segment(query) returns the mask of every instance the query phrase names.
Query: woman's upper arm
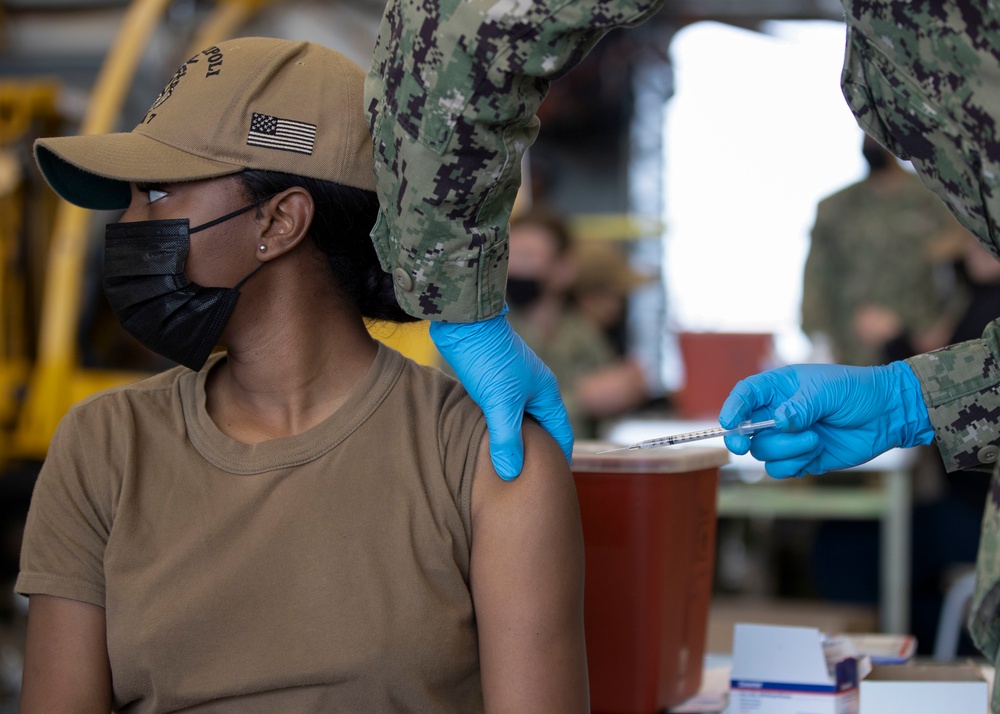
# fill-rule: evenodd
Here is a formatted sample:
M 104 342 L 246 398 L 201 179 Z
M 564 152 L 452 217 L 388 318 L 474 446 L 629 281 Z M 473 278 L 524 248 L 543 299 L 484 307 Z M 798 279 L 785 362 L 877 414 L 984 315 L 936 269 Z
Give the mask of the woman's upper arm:
M 564 455 L 554 441 L 535 422 L 524 422 L 525 460 L 521 475 L 513 481 L 502 481 L 493 471 L 486 438 L 480 449 L 473 491 L 473 524 L 471 582 L 479 639 L 484 698 L 487 712 L 590 712 L 583 620 L 584 565 L 582 532 L 575 486 Z
M 106 642 L 105 610 L 97 605 L 53 596 L 32 595 L 30 599 L 24 669 L 20 709 L 21 714 L 107 714 L 111 709 L 111 675 Z

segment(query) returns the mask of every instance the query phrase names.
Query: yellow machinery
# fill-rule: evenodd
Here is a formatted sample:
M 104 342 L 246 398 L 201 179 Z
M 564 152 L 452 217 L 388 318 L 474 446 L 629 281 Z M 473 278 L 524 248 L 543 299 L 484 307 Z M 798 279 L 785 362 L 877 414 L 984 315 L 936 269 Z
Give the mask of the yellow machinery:
M 0 414 L 6 423 L 14 422 L 13 434 L 5 435 L 0 447 L 0 465 L 12 459 L 43 459 L 56 425 L 72 403 L 102 388 L 134 380 L 144 374 L 81 368 L 76 342 L 80 315 L 80 300 L 90 232 L 90 212 L 60 201 L 56 210 L 47 256 L 41 304 L 37 352 L 33 365 L 28 363 L 25 339 L 30 331 L 17 322 L 25 313 L 23 285 L 18 283 L 18 271 L 12 264 L 11 248 L 16 244 L 17 226 L 10 225 L 21 212 L 2 208 L 3 224 L 0 229 L 0 317 L 4 322 L 0 327 Z M 135 0 L 127 9 L 116 38 L 105 59 L 80 128 L 82 134 L 106 133 L 115 130 L 123 102 L 147 44 L 171 0 Z M 220 0 L 197 36 L 198 46 L 225 38 L 271 0 Z M 11 116 L 39 110 L 43 98 L 51 110 L 54 92 L 52 87 L 44 97 L 23 92 L 10 100 Z M 4 122 L 0 139 L 18 129 Z M 18 399 L 19 387 L 27 386 L 23 402 Z M 0 201 L 14 200 L 3 194 Z M 16 176 L 7 183 L 18 184 Z M 0 183 L 10 177 L 0 176 Z M 4 170 L 0 159 L 0 175 Z
M 61 201 L 57 204 L 45 264 L 40 310 L 37 352 L 32 363 L 28 349 L 32 331 L 26 323 L 26 293 L 22 275 L 15 263 L 21 212 L 14 207 L 20 183 L 20 165 L 2 153 L 6 142 L 22 137 L 26 116 L 49 113 L 55 117 L 56 85 L 0 87 L 0 425 L 7 427 L 0 435 L 0 468 L 13 459 L 42 460 L 58 422 L 73 403 L 101 389 L 136 380 L 146 373 L 83 368 L 77 346 L 82 294 L 91 229 L 91 212 Z M 78 133 L 97 134 L 115 131 L 124 100 L 149 41 L 171 0 L 134 0 L 126 11 L 115 40 L 104 61 Z M 195 34 L 188 55 L 231 36 L 263 7 L 279 0 L 220 0 Z M 372 325 L 372 334 L 420 362 L 435 365 L 438 356 L 427 335 L 427 322 L 404 325 Z
M 21 157 L 15 151 L 16 144 L 40 122 L 45 126 L 53 124 L 56 118 L 55 100 L 58 88 L 55 83 L 46 81 L 28 82 L 0 81 L 0 424 L 11 425 L 16 417 L 19 398 L 29 371 L 31 332 L 28 322 L 31 299 L 27 266 L 31 264 L 31 256 L 26 254 L 25 243 L 22 239 L 25 219 L 24 208 L 27 202 Z M 9 433 L 0 431 L 0 455 L 10 451 Z

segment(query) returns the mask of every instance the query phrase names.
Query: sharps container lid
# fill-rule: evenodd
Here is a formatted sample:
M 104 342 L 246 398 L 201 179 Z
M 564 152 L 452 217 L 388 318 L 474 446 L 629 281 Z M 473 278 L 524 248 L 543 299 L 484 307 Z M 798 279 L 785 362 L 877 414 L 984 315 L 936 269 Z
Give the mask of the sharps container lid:
M 719 467 L 729 462 L 729 451 L 723 447 L 693 446 L 689 445 L 619 451 L 605 454 L 596 453 L 616 446 L 603 441 L 578 441 L 574 446 L 571 468 L 574 473 L 676 473 L 697 471 Z

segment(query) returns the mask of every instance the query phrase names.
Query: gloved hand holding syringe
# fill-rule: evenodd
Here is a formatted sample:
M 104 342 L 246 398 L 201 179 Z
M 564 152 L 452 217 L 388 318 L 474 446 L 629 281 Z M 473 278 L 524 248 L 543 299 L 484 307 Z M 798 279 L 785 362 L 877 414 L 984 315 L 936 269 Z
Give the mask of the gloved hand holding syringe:
M 775 420 L 771 419 L 755 422 L 748 420 L 739 423 L 735 428 L 727 429 L 720 427 L 699 430 L 644 440 L 626 446 L 600 451 L 595 454 L 601 454 L 624 450 L 646 449 L 680 444 L 712 438 L 725 436 L 729 434 L 751 435 L 761 430 L 775 426 Z

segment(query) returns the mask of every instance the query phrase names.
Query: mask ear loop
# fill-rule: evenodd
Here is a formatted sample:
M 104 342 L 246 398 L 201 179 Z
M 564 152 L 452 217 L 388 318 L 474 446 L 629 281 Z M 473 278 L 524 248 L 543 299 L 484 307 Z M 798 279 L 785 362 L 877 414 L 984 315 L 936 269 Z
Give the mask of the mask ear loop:
M 194 228 L 189 229 L 188 233 L 192 234 L 206 229 L 231 219 L 258 207 L 278 194 L 272 194 L 263 198 L 256 202 L 212 220 Z
M 250 273 L 237 283 L 233 290 L 238 292 L 245 283 L 265 266 L 269 264 L 270 261 L 263 261 L 253 270 Z
M 188 230 L 189 235 L 206 229 L 240 215 L 258 207 L 278 194 L 272 194 L 263 198 L 258 201 L 236 210 L 216 219 L 210 221 Z M 270 261 L 262 262 L 257 267 L 241 280 L 231 289 L 238 292 L 245 282 L 250 279 L 254 275 Z
M 278 194 L 272 194 L 263 198 L 256 202 L 218 218 L 191 229 L 187 232 L 190 234 L 201 231 L 228 220 L 258 207 Z M 266 261 L 260 263 L 257 267 L 236 284 L 238 285 L 231 289 L 238 292 L 244 284 L 270 261 Z

